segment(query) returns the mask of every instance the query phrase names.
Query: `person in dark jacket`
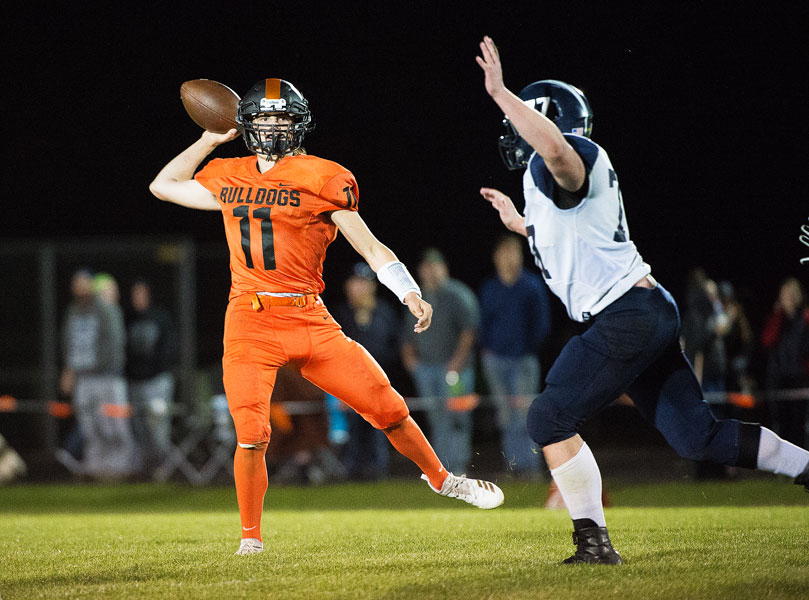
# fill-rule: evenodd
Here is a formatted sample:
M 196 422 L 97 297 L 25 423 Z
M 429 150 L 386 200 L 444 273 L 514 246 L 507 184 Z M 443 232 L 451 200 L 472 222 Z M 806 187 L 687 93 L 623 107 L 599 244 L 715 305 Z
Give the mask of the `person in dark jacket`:
M 177 359 L 177 336 L 173 318 L 166 308 L 153 305 L 150 284 L 144 280 L 138 280 L 132 286 L 130 292 L 132 312 L 127 329 L 127 373 L 129 384 L 130 403 L 133 409 L 133 428 L 144 470 L 148 473 L 158 466 L 169 452 L 171 440 L 171 421 L 174 390 L 174 375 L 172 371 Z
M 767 353 L 767 362 L 765 386 L 768 391 L 780 390 L 801 389 L 809 387 L 809 307 L 806 302 L 806 296 L 802 286 L 796 278 L 788 278 L 783 282 L 772 312 L 767 319 L 762 333 L 761 342 Z M 780 436 L 799 446 L 806 446 L 806 423 L 809 398 L 805 396 L 799 398 L 777 399 L 773 401 L 775 413 L 775 424 Z
M 498 239 L 493 252 L 495 274 L 483 283 L 479 295 L 481 315 L 480 344 L 482 352 L 481 361 L 491 397 L 496 408 L 503 452 L 508 470 L 519 476 L 537 476 L 540 472 L 540 451 L 530 438 L 526 426 L 526 417 L 531 401 L 539 393 L 541 370 L 538 354 L 549 335 L 551 326 L 550 298 L 546 285 L 538 275 L 524 268 L 523 243 L 515 234 L 509 234 Z
M 389 303 L 377 297 L 377 287 L 375 274 L 366 263 L 357 263 L 344 285 L 346 301 L 333 308 L 333 316 L 340 323 L 345 334 L 362 345 L 388 374 L 395 369 L 398 358 L 401 336 L 399 315 Z M 363 417 L 349 410 L 346 414 L 348 426 L 348 438 L 344 451 L 344 463 L 350 479 L 379 479 L 388 476 L 389 458 L 388 443 L 383 433 L 374 429 Z

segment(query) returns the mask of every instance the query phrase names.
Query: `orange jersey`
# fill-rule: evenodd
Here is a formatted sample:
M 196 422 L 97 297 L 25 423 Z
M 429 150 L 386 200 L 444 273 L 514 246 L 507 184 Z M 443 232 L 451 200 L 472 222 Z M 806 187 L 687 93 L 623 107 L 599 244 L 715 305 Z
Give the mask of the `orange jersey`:
M 321 293 L 324 288 L 322 273 L 327 246 L 336 238 L 337 228 L 331 220 L 329 213 L 336 210 L 357 210 L 358 190 L 354 175 L 337 163 L 309 155 L 283 157 L 266 173 L 259 173 L 256 156 L 227 159 L 212 159 L 194 178 L 219 199 L 229 248 L 232 280 L 230 298 L 251 292 Z

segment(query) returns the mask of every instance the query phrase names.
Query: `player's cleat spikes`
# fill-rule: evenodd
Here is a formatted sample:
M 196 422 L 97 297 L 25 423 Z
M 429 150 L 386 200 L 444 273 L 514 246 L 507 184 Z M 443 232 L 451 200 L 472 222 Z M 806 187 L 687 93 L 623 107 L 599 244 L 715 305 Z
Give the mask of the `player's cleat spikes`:
M 796 477 L 794 481 L 795 485 L 803 485 L 808 494 L 809 492 L 809 465 L 808 463 L 803 472 Z
M 437 490 L 431 485 L 427 476 L 423 474 L 421 478 L 427 482 L 431 489 L 443 496 L 460 499 L 482 509 L 492 509 L 501 505 L 504 500 L 504 495 L 501 489 L 491 482 L 475 479 L 470 479 L 464 476 L 456 476 L 449 472 L 441 488 Z
M 239 549 L 235 553 L 235 555 L 248 555 L 263 552 L 264 548 L 262 542 L 255 538 L 245 538 L 241 540 Z
M 588 527 L 573 532 L 573 543 L 578 546 L 575 554 L 564 560 L 563 564 L 576 564 L 580 563 L 595 564 L 621 564 L 622 560 L 620 555 L 612 546 L 606 527 Z

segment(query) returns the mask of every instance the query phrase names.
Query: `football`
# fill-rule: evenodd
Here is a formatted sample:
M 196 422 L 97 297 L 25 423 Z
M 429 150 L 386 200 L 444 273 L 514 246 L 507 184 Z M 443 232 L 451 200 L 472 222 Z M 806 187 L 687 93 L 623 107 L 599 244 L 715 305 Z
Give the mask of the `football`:
M 205 79 L 195 79 L 183 83 L 180 90 L 180 95 L 184 108 L 194 122 L 204 129 L 216 133 L 224 133 L 231 129 L 236 127 L 236 118 L 239 100 L 239 96 L 227 86 L 216 81 Z

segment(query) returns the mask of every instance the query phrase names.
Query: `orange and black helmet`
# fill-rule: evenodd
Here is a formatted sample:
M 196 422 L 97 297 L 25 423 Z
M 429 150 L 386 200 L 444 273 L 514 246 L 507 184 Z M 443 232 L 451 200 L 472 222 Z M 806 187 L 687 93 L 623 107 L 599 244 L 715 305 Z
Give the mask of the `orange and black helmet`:
M 279 157 L 289 153 L 301 147 L 304 136 L 315 127 L 307 101 L 302 95 L 289 81 L 276 78 L 269 78 L 256 83 L 243 95 L 239 103 L 236 122 L 249 150 L 259 155 Z M 282 115 L 290 118 L 291 124 L 258 124 L 254 122 L 257 116 Z

